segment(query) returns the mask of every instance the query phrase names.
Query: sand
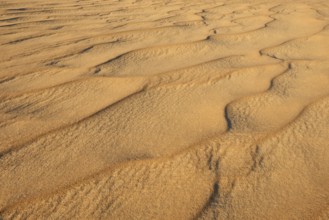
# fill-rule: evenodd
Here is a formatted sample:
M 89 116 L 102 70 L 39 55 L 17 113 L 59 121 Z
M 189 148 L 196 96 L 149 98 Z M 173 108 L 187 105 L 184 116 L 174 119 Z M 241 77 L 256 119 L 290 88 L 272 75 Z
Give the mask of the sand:
M 28 0 L 1 0 L 0 6 L 0 219 L 223 219 L 288 220 L 329 219 L 329 2 L 325 0 L 221 0 Z

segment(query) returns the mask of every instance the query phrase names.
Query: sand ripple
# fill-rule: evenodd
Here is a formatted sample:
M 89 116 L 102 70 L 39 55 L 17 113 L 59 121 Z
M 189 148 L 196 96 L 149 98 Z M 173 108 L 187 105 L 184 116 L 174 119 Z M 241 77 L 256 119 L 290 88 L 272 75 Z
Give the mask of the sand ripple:
M 35 0 L 31 1 L 3 0 L 0 4 L 0 213 L 2 219 L 329 219 L 329 4 L 324 0 L 290 2 L 278 0 L 272 1 L 232 1 L 134 0 Z

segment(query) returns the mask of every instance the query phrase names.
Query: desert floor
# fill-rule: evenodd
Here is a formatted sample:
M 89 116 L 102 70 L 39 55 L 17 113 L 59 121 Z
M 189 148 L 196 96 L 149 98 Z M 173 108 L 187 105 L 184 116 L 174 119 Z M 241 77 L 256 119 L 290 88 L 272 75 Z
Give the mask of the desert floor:
M 329 1 L 323 0 L 133 0 L 0 0 L 0 219 L 248 219 L 276 219 L 280 220 L 329 219 Z

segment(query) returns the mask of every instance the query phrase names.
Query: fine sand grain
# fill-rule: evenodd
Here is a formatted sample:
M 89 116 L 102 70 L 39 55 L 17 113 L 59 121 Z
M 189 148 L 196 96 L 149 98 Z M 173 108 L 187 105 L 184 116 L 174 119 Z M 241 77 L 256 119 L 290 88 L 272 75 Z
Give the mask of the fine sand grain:
M 0 0 L 0 219 L 153 219 L 296 220 L 329 219 L 329 1 L 323 0 L 105 0 Z

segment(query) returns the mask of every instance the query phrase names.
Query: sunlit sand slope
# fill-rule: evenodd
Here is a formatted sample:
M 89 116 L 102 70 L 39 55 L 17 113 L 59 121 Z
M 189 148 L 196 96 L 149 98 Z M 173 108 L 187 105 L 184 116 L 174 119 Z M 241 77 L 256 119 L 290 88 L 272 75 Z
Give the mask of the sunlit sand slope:
M 0 219 L 255 219 L 306 219 L 329 219 L 329 3 L 325 0 L 275 1 L 211 0 L 116 0 L 1 0 L 0 6 Z

